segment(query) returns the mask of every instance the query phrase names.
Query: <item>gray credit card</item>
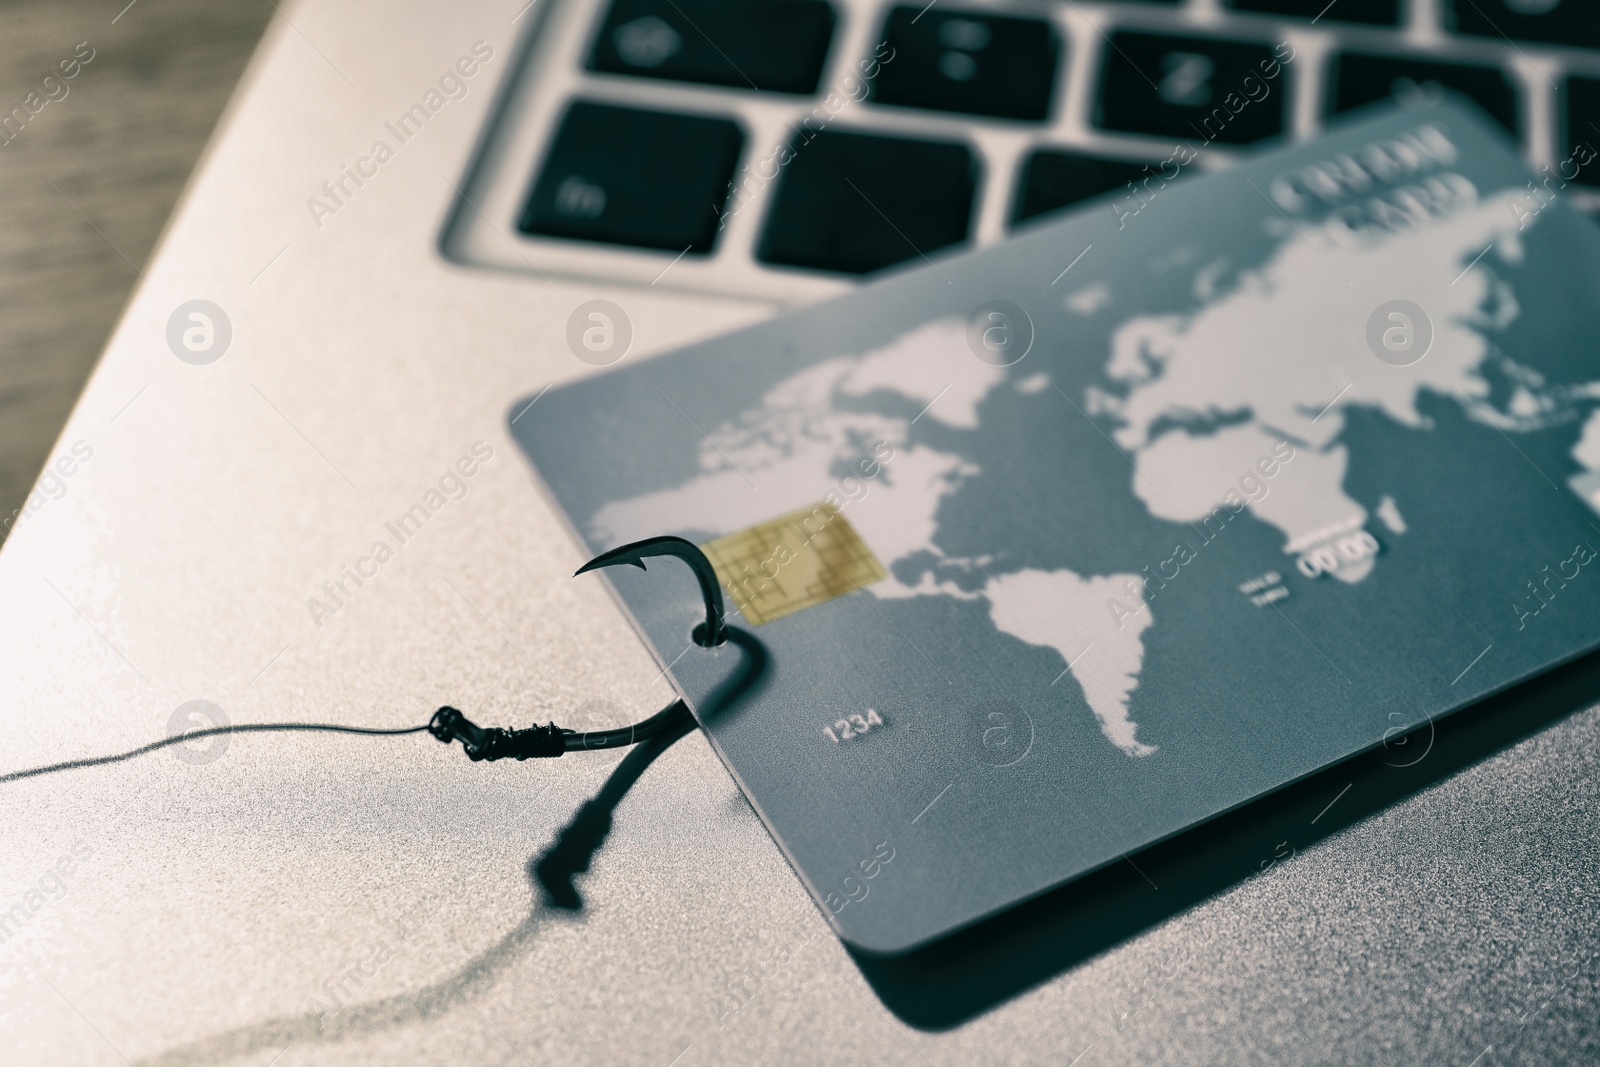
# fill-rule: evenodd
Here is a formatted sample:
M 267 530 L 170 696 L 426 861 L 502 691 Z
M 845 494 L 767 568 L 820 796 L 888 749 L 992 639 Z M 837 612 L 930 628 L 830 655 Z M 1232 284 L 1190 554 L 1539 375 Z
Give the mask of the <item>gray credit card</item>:
M 1600 305 L 1600 234 L 1555 197 L 1562 178 L 1595 158 L 1585 145 L 1535 185 L 1509 145 L 1474 112 L 1450 102 L 1384 113 L 1218 174 L 1193 175 L 1185 145 L 1128 195 L 1101 200 L 990 249 L 926 262 L 822 305 L 559 388 L 514 411 L 513 431 L 590 554 L 647 535 L 678 534 L 708 546 L 746 639 L 706 651 L 689 638 L 701 610 L 693 577 L 674 561 L 606 572 L 619 597 L 840 937 L 869 952 L 904 951 L 1106 864 L 1600 645 L 1600 371 L 1592 310 Z

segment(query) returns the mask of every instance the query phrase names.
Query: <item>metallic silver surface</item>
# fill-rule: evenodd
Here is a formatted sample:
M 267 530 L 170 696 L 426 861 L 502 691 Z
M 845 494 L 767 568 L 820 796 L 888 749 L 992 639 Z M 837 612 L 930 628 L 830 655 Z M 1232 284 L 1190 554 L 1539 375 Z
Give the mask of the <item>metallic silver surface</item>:
M 835 940 L 703 739 L 690 734 L 652 762 L 601 752 L 544 763 L 473 765 L 430 739 L 238 736 L 187 761 L 168 754 L 4 785 L 0 870 L 0 1060 L 8 1064 L 709 1063 L 1568 1063 L 1599 1059 L 1600 720 L 1593 666 L 1446 723 L 1410 770 L 1375 761 L 1333 771 L 1138 864 L 1080 896 L 1048 899 L 938 956 L 895 968 L 855 959 Z M 378 8 L 317 0 L 285 9 L 55 452 L 86 441 L 93 455 L 0 551 L 0 706 L 6 769 L 126 748 L 163 736 L 180 705 L 208 699 L 235 722 L 294 717 L 391 727 L 419 723 L 446 701 L 497 724 L 636 717 L 663 704 L 669 688 L 599 584 L 569 577 L 582 558 L 503 431 L 512 399 L 593 370 L 566 348 L 566 317 L 586 299 L 613 299 L 634 323 L 633 359 L 762 316 L 757 305 L 454 268 L 434 251 L 441 222 L 514 46 L 520 0 Z M 305 204 L 480 38 L 496 59 L 318 229 Z M 206 366 L 179 360 L 166 340 L 175 307 L 212 300 L 232 322 L 229 350 Z M 616 803 L 587 873 L 529 872 L 588 800 Z M 385 531 L 482 440 L 494 455 L 404 544 Z M 320 624 L 307 604 L 382 538 L 396 550 Z M 571 884 L 582 909 L 546 907 L 547 883 Z M 602 792 L 608 775 L 637 773 L 636 786 Z

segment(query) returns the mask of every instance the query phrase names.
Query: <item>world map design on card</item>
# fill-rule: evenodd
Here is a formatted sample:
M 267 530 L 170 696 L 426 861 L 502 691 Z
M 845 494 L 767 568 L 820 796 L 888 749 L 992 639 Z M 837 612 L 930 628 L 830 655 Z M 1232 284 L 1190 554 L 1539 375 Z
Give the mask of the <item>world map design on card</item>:
M 704 722 L 711 739 L 842 936 L 871 951 L 904 950 L 1079 875 L 1600 644 L 1600 350 L 1580 310 L 1600 303 L 1600 234 L 1535 184 L 1497 134 L 1455 103 L 1385 114 L 1223 172 L 1162 183 L 1137 214 L 1095 203 L 990 250 L 936 260 L 815 308 L 554 390 L 513 427 L 543 481 L 591 550 L 668 532 L 707 544 L 737 615 L 766 651 L 765 677 L 738 709 Z M 688 650 L 693 581 L 619 573 L 615 589 L 693 707 L 729 678 L 742 652 Z M 898 859 L 864 880 L 861 862 L 887 841 Z

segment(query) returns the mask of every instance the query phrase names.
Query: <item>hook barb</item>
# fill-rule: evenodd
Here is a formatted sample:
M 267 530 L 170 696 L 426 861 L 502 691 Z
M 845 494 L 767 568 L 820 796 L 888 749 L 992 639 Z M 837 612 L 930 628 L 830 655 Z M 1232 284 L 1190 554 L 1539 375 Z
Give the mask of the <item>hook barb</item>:
M 577 570 L 573 576 L 606 567 L 627 564 L 646 570 L 645 559 L 649 557 L 666 556 L 677 558 L 689 565 L 698 580 L 708 616 L 703 627 L 696 627 L 692 638 L 703 647 L 715 647 L 726 642 L 725 608 L 721 588 L 712 564 L 698 546 L 684 538 L 669 535 L 649 538 L 617 547 L 594 557 Z

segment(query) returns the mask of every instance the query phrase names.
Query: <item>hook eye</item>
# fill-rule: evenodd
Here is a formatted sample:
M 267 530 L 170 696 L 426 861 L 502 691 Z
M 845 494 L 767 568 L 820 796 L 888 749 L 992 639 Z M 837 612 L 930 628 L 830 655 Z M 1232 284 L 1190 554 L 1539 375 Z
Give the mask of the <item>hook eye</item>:
M 696 623 L 691 632 L 691 638 L 696 645 L 703 648 L 712 648 L 719 647 L 727 642 L 728 634 L 726 626 L 719 627 L 719 631 L 713 640 L 709 635 L 706 622 Z

